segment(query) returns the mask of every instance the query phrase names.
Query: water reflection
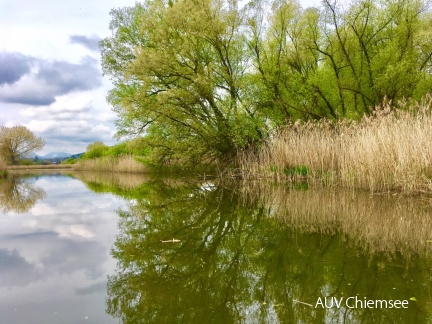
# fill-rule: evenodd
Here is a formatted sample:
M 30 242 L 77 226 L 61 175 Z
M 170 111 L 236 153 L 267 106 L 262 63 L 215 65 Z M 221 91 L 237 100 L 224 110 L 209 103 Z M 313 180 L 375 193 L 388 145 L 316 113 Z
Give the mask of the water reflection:
M 323 323 L 354 323 L 367 322 L 390 323 L 425 323 L 432 320 L 431 309 L 431 259 L 424 254 L 410 253 L 427 235 L 419 233 L 419 239 L 409 240 L 415 244 L 408 249 L 400 245 L 404 240 L 402 233 L 404 221 L 394 224 L 398 218 L 408 216 L 393 203 L 386 207 L 395 209 L 384 214 L 372 214 L 362 222 L 364 198 L 350 197 L 351 201 L 359 200 L 349 208 L 343 208 L 337 203 L 338 195 L 307 201 L 312 197 L 295 198 L 305 192 L 286 192 L 277 200 L 265 196 L 239 195 L 237 190 L 231 190 L 209 184 L 158 180 L 147 182 L 135 189 L 137 193 L 128 207 L 118 210 L 120 231 L 111 253 L 117 261 L 116 272 L 108 277 L 107 312 L 125 323 Z M 351 297 L 374 299 L 408 299 L 414 296 L 417 301 L 410 301 L 408 309 L 317 308 L 296 302 L 300 301 L 314 305 L 319 297 Z M 369 198 L 365 213 L 372 213 L 377 203 Z M 361 226 L 349 225 L 349 217 L 354 217 L 359 225 L 377 219 L 374 223 Z M 372 251 L 371 246 L 375 246 L 383 234 L 384 245 Z M 392 225 L 395 229 L 393 237 L 390 229 L 374 228 Z M 423 219 L 423 226 L 430 226 L 428 219 Z M 408 236 L 416 233 L 408 228 Z M 335 206 L 326 212 L 326 205 Z M 370 243 L 364 244 L 367 237 L 371 238 Z M 392 254 L 382 253 L 392 248 Z
M 74 173 L 70 175 L 56 175 L 15 179 L 0 189 L 4 198 L 14 190 L 23 194 L 20 200 L 29 201 L 29 192 L 38 191 L 44 193 L 27 212 L 17 214 L 0 211 L 0 319 L 10 323 L 84 322 L 102 323 L 118 320 L 125 323 L 278 323 L 427 323 L 432 321 L 432 308 L 431 205 L 429 199 L 391 196 L 371 196 L 365 193 L 323 190 L 295 190 L 288 188 L 247 185 L 229 188 L 193 180 L 152 178 L 129 175 Z M 405 300 L 414 297 L 417 301 L 409 301 L 409 309 L 372 309 L 344 307 L 327 309 L 315 306 L 319 297 L 347 298 L 353 296 L 375 300 Z M 115 192 L 115 196 L 98 193 Z M 109 258 L 109 248 L 114 260 Z
M 242 199 L 257 202 L 266 208 L 268 215 L 301 232 L 330 234 L 337 233 L 345 234 L 359 246 L 371 253 L 383 252 L 390 256 L 399 252 L 409 259 L 414 253 L 423 256 L 430 256 L 432 251 L 432 197 L 417 197 L 392 194 L 372 195 L 368 192 L 334 189 L 317 188 L 309 190 L 298 190 L 288 187 L 264 185 L 260 183 L 250 184 L 242 186 Z
M 5 212 L 12 212 L 10 211 L 21 213 L 27 212 L 29 210 L 35 205 L 37 201 L 45 198 L 45 192 L 43 189 L 36 186 L 30 182 L 23 179 L 15 175 L 11 175 L 7 180 L 0 181 L 0 211 Z
M 107 191 L 117 193 L 122 196 L 126 192 L 130 192 L 134 190 L 139 188 L 143 183 L 149 180 L 149 177 L 144 174 L 119 173 L 97 172 L 74 172 L 73 175 L 75 178 L 79 179 L 85 183 L 91 191 L 99 192 L 103 192 Z
M 105 313 L 106 282 L 107 274 L 114 272 L 115 265 L 109 253 L 117 233 L 117 215 L 114 211 L 123 204 L 123 200 L 111 194 L 96 194 L 89 190 L 82 182 L 67 175 L 49 173 L 43 175 L 39 174 L 25 175 L 21 173 L 18 178 L 11 177 L 9 183 L 2 183 L 3 197 L 10 205 L 10 191 L 24 193 L 20 188 L 25 188 L 24 197 L 30 196 L 29 192 L 45 193 L 45 199 L 36 199 L 31 208 L 27 202 L 32 199 L 18 199 L 25 207 L 13 207 L 21 213 L 0 210 L 0 323 L 16 324 L 27 323 L 115 323 L 114 319 Z

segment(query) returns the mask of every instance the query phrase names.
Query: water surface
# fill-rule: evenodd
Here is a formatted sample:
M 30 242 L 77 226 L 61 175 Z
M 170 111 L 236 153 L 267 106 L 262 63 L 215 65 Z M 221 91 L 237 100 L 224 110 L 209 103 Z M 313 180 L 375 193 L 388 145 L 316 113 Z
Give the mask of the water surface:
M 431 254 L 432 233 L 431 204 L 428 197 L 410 198 L 390 195 L 372 196 L 366 193 L 240 184 L 224 186 L 192 179 L 144 178 L 131 175 L 122 176 L 85 173 L 68 175 L 21 176 L 0 185 L 0 216 L 0 322 L 11 323 L 333 323 L 427 323 L 432 321 L 431 306 L 432 261 Z M 374 300 L 409 300 L 408 309 L 373 308 L 321 307 L 317 304 L 318 298 L 355 298 Z
M 118 322 L 105 313 L 105 305 L 107 276 L 115 270 L 115 262 L 110 255 L 110 250 L 118 232 L 116 209 L 124 205 L 124 200 L 112 194 L 97 194 L 88 189 L 83 182 L 68 176 L 53 174 L 24 178 L 14 177 L 7 182 L 0 183 L 0 323 L 114 323 Z

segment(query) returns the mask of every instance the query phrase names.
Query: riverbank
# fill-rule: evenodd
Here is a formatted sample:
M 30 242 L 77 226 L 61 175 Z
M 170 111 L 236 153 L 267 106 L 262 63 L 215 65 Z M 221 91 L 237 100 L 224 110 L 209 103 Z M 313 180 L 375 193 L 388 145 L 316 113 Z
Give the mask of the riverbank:
M 73 165 L 61 164 L 53 164 L 51 165 L 11 165 L 6 167 L 5 170 L 42 170 L 51 169 L 49 170 L 56 169 L 72 169 Z
M 7 175 L 6 167 L 6 163 L 0 158 L 0 179 L 3 178 L 5 178 Z
M 117 172 L 140 173 L 145 173 L 148 171 L 145 165 L 139 162 L 131 155 L 126 155 L 118 157 L 113 157 L 109 156 L 90 159 L 80 160 L 73 164 L 73 170 L 86 171 L 109 172 Z
M 422 103 L 408 107 L 401 106 L 396 109 L 388 104 L 376 109 L 374 114 L 359 121 L 348 121 L 332 122 L 325 120 L 304 123 L 298 122 L 291 124 L 271 137 L 257 152 L 244 152 L 238 159 L 240 175 L 243 179 L 270 179 L 277 182 L 305 182 L 309 184 L 367 189 L 373 192 L 382 192 L 397 191 L 410 193 L 421 192 L 432 193 L 432 112 L 432 99 L 429 95 Z

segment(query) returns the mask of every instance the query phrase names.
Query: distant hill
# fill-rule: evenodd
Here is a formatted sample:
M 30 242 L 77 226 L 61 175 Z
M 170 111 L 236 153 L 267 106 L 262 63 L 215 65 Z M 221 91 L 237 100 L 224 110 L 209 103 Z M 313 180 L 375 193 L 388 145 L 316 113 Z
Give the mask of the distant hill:
M 83 151 L 82 153 L 72 154 L 70 157 L 74 159 L 76 159 L 80 157 L 84 154 L 85 154 Z
M 38 155 L 39 158 L 46 159 L 64 158 L 68 158 L 71 157 L 72 154 L 63 152 L 51 152 L 47 154 L 42 156 Z
M 80 153 L 72 154 L 64 152 L 51 152 L 49 153 L 44 155 L 40 155 L 33 153 L 32 153 L 25 157 L 29 159 L 34 159 L 36 158 L 40 160 L 58 160 L 62 161 L 67 159 L 70 158 L 76 159 L 83 155 L 84 153 L 85 152 Z

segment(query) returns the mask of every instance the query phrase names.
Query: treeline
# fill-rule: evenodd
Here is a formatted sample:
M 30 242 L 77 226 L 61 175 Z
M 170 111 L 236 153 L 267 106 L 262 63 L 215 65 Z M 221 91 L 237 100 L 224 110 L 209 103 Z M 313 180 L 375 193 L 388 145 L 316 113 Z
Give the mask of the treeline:
M 369 114 L 385 99 L 395 102 L 399 100 L 417 101 L 430 90 L 432 85 L 432 15 L 425 1 L 388 0 L 382 1 L 356 0 L 349 2 L 323 0 L 320 8 L 302 8 L 296 0 L 252 1 L 242 6 L 236 1 L 212 0 L 148 0 L 131 7 L 112 10 L 110 28 L 113 36 L 101 40 L 103 71 L 112 78 L 114 85 L 107 98 L 118 115 L 118 137 L 139 137 L 140 147 L 145 147 L 148 158 L 158 164 L 179 163 L 226 162 L 245 148 L 257 146 L 275 130 L 286 127 L 297 119 L 314 120 L 325 118 L 332 120 L 356 119 Z

